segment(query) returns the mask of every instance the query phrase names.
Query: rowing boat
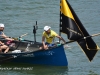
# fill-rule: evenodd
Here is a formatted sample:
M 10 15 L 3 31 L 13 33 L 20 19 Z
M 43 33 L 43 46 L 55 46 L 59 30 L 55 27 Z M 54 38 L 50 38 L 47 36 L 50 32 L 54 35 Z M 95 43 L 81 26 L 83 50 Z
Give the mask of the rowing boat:
M 8 53 L 0 53 L 0 60 L 1 64 L 3 62 L 7 62 L 22 63 L 35 64 L 39 65 L 37 64 L 41 65 L 45 65 L 58 66 L 67 66 L 68 64 L 67 60 L 63 46 L 63 45 L 58 46 L 53 48 L 51 48 L 47 50 L 39 50 L 39 47 L 43 44 L 39 42 L 30 41 L 28 40 L 24 40 L 22 41 L 13 41 L 14 44 L 15 42 L 15 47 L 11 48 L 13 47 L 11 47 Z M 0 40 L 5 43 L 8 41 L 6 40 Z
M 68 63 L 65 51 L 63 46 L 65 45 L 58 43 L 61 45 L 56 44 L 55 46 L 50 48 L 47 50 L 39 50 L 39 47 L 43 45 L 42 44 L 41 42 L 37 42 L 36 39 L 36 30 L 38 29 L 37 25 L 37 21 L 36 24 L 33 28 L 34 37 L 34 41 L 26 40 L 21 40 L 13 41 L 12 43 L 16 45 L 11 47 L 10 48 L 10 49 L 8 53 L 0 53 L 0 63 L 5 62 L 9 60 L 9 62 L 22 63 L 36 64 L 43 65 L 60 66 L 68 66 Z M 77 42 L 81 48 L 84 53 L 85 53 L 89 60 L 90 61 L 92 61 L 99 48 L 97 44 L 95 43 L 91 37 L 97 36 L 100 35 L 100 33 L 96 34 L 95 34 L 91 36 L 89 34 L 84 27 L 72 8 L 67 0 L 61 0 L 60 3 L 60 21 L 59 30 L 59 34 L 60 36 L 62 32 L 63 33 L 67 34 L 67 36 L 70 41 L 66 42 L 66 44 L 69 43 L 73 42 Z M 8 41 L 4 39 L 0 39 L 0 41 L 1 41 L 5 43 Z

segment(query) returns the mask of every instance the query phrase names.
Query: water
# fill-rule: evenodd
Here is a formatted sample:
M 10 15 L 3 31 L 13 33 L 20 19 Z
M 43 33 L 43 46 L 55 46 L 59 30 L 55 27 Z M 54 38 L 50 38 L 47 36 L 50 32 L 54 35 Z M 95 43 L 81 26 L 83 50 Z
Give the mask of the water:
M 40 43 L 41 41 L 41 32 L 43 31 L 43 27 L 46 25 L 52 26 L 50 27 L 58 33 L 59 33 L 59 0 L 0 0 L 0 23 L 4 23 L 5 25 L 5 29 L 4 31 L 6 35 L 14 37 L 18 37 L 26 33 L 28 33 L 28 35 L 22 37 L 25 39 L 35 40 L 34 39 L 33 32 L 33 25 L 35 25 L 36 20 L 38 25 L 39 26 L 37 32 L 37 38 L 36 38 Z M 63 67 L 47 66 L 31 65 L 26 65 L 22 66 L 22 64 L 18 65 L 6 65 L 3 67 L 7 69 L 6 70 L 2 70 L 0 71 L 0 75 L 100 75 L 100 56 L 100 52 L 99 50 L 92 62 L 89 62 L 87 58 L 81 50 L 79 46 L 75 43 L 70 43 L 71 48 L 65 50 L 67 55 L 69 65 L 67 66 L 69 67 Z M 99 19 L 100 12 L 100 0 L 68 0 L 71 5 L 80 19 L 84 26 L 91 35 L 94 34 L 99 33 L 100 31 L 100 24 L 99 26 L 100 18 Z M 95 36 L 97 37 L 93 37 L 94 41 L 100 46 L 100 41 L 99 43 L 100 37 L 100 36 Z M 68 41 L 66 35 L 62 33 L 62 37 Z M 11 70 L 9 70 L 5 67 L 11 67 Z M 14 69 L 16 67 L 19 69 Z M 1 68 L 2 66 L 2 65 L 0 66 Z M 23 68 L 24 66 L 24 70 Z M 28 70 L 27 68 L 28 66 Z

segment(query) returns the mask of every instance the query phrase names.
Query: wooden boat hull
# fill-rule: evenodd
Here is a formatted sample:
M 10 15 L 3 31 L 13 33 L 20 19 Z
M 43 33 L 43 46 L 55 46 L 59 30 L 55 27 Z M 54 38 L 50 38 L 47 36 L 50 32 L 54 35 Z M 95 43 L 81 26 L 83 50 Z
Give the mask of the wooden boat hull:
M 5 53 L 7 54 L 1 53 L 0 56 L 1 61 L 5 60 L 4 61 L 7 59 L 7 62 L 10 58 L 10 61 L 8 62 L 22 63 L 35 64 L 39 65 L 37 64 L 41 65 L 45 65 L 56 66 L 68 66 L 68 63 L 65 53 L 63 46 L 63 45 L 60 46 L 46 50 L 41 50 L 33 51 L 35 50 L 27 52 L 15 53 Z M 28 46 L 26 44 L 30 43 L 28 42 L 20 42 L 20 44 L 17 49 L 21 49 L 21 47 L 26 46 Z M 36 43 L 32 43 L 34 44 L 31 44 L 30 49 L 34 49 L 36 45 L 40 45 Z

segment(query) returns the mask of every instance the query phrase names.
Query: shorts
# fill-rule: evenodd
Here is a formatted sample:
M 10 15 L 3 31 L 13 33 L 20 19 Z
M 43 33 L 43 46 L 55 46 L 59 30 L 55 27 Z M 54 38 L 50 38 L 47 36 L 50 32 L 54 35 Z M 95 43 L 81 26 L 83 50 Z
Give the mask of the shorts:
M 46 42 L 45 44 L 49 47 L 54 47 L 56 45 L 52 43 L 51 44 Z

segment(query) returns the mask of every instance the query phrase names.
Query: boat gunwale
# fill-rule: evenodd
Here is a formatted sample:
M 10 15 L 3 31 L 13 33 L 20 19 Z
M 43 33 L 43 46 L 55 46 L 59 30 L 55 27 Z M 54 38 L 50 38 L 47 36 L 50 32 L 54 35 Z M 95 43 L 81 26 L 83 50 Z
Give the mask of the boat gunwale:
M 0 55 L 16 55 L 23 54 L 21 55 L 28 54 L 29 54 L 40 51 L 49 51 L 56 48 L 60 48 L 58 47 L 63 46 L 63 44 L 60 45 L 60 46 L 54 47 L 47 50 L 41 49 L 43 50 L 39 50 L 39 49 L 36 51 L 23 52 L 19 53 L 0 53 Z

